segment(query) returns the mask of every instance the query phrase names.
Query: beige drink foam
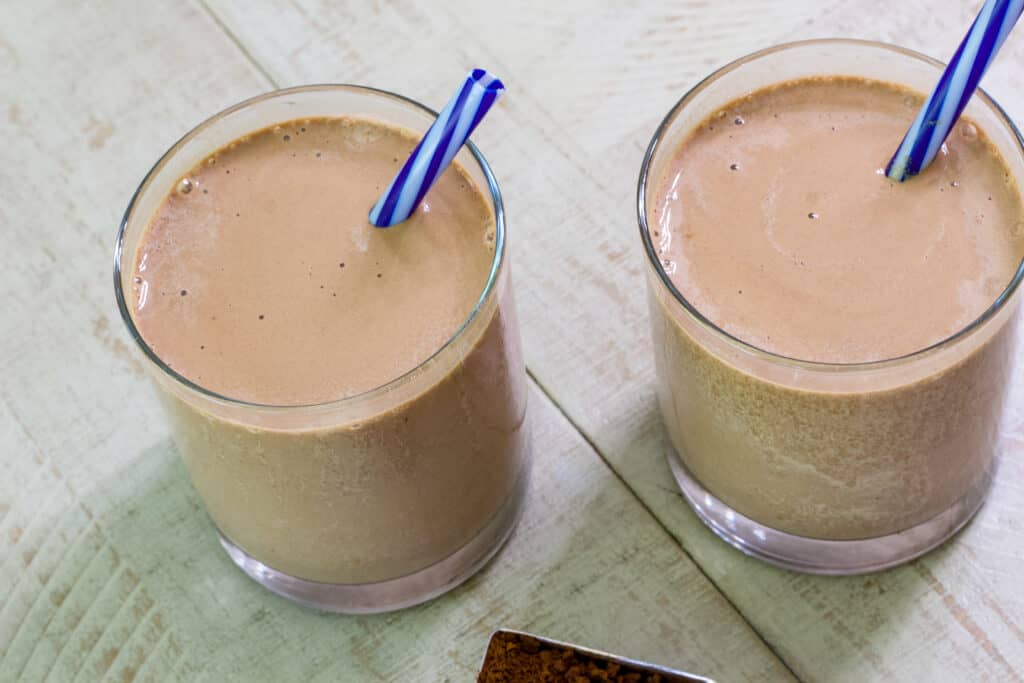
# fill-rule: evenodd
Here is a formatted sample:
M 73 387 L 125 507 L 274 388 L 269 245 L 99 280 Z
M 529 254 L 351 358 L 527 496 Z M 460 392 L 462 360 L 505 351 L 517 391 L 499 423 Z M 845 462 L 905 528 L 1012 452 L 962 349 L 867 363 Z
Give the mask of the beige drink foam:
M 367 221 L 367 200 L 371 206 L 417 144 L 413 136 L 366 120 L 341 118 L 294 122 L 259 131 L 209 157 L 163 202 L 138 250 L 135 320 L 145 340 L 172 368 L 207 389 L 232 398 L 272 405 L 312 404 L 344 398 L 375 388 L 413 369 L 443 345 L 469 315 L 483 291 L 494 256 L 494 218 L 482 195 L 457 166 L 443 174 L 417 212 L 408 221 L 389 229 L 376 229 Z
M 731 102 L 695 129 L 666 165 L 650 220 L 652 234 L 672 282 L 694 307 L 721 329 L 760 348 L 801 360 L 847 363 L 887 359 L 918 351 L 957 332 L 983 313 L 1010 281 L 1024 251 L 1021 198 L 1005 164 L 982 130 L 961 121 L 938 160 L 922 175 L 896 186 L 879 173 L 912 119 L 922 98 L 894 85 L 844 76 L 787 81 Z M 868 538 L 893 533 L 930 519 L 960 500 L 975 499 L 990 473 L 997 424 L 1001 414 L 1012 330 L 1006 311 L 969 339 L 911 363 L 849 373 L 802 369 L 763 360 L 728 343 L 688 317 L 657 280 L 651 298 L 661 410 L 673 445 L 696 480 L 729 506 L 760 523 L 798 535 L 834 539 Z
M 818 78 L 784 83 L 749 95 L 725 108 L 726 115 L 708 120 L 686 141 L 663 178 L 662 203 L 654 209 L 656 239 L 674 283 L 695 307 L 729 333 L 760 348 L 801 360 L 841 363 L 876 361 L 912 353 L 948 337 L 979 316 L 1009 283 L 1024 254 L 1024 206 L 1004 162 L 981 130 L 968 120 L 960 122 L 927 173 L 899 185 L 890 181 L 880 172 L 920 106 L 920 98 L 893 84 L 849 78 Z
M 176 439 L 195 485 L 220 530 L 247 553 L 276 570 L 310 581 L 350 584 L 373 583 L 409 575 L 451 555 L 508 512 L 528 454 L 525 377 L 505 272 L 470 322 L 451 345 L 422 367 L 463 325 L 482 296 L 495 256 L 495 215 L 477 187 L 457 163 L 444 172 L 414 215 L 401 225 L 382 231 L 368 223 L 368 210 L 417 142 L 411 133 L 365 118 L 323 118 L 288 122 L 246 136 L 213 153 L 184 178 L 159 207 L 137 249 L 133 318 L 146 343 L 173 369 L 200 386 L 233 399 L 277 406 L 296 406 L 350 398 L 386 384 L 416 368 L 417 375 L 361 402 L 288 409 L 226 406 L 161 380 Z

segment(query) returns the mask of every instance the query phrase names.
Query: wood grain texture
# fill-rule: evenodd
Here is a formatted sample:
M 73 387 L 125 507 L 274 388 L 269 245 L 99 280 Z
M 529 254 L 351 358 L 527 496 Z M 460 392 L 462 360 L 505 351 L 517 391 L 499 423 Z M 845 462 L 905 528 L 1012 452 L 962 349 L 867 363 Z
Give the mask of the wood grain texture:
M 321 79 L 372 82 L 439 104 L 448 86 L 434 77 L 456 61 L 455 78 L 471 60 L 454 50 L 449 23 L 408 3 L 334 5 L 329 16 L 288 7 L 259 7 L 267 32 L 263 46 L 243 41 L 232 17 L 188 2 L 171 4 L 38 2 L 6 4 L 0 30 L 0 128 L 5 143 L 0 175 L 0 229 L 5 247 L 0 292 L 0 680 L 472 680 L 490 630 L 502 626 L 528 629 L 729 680 L 790 680 L 790 673 L 545 396 L 534 389 L 530 402 L 537 446 L 533 482 L 524 519 L 499 560 L 454 593 L 424 606 L 392 615 L 352 618 L 317 614 L 276 598 L 243 577 L 225 557 L 168 437 L 166 425 L 115 311 L 110 278 L 112 240 L 123 208 L 142 175 L 175 138 L 209 114 L 268 87 L 265 74 L 287 81 L 272 60 L 249 61 L 243 53 L 264 50 L 316 65 L 326 57 L 315 50 L 329 37 L 333 62 L 351 67 Z M 575 172 L 563 163 L 548 175 L 564 188 Z M 408 45 L 380 40 L 381 34 L 404 31 L 417 39 Z M 526 124 L 531 115 L 526 105 L 517 112 Z M 523 165 L 517 176 L 527 182 L 531 170 Z M 391 63 L 377 58 L 380 51 L 395 55 Z
M 507 197 L 528 363 L 532 374 L 776 651 L 805 680 L 1020 680 L 1024 674 L 1024 572 L 1024 495 L 1024 410 L 1020 370 L 1001 446 L 1004 462 L 989 503 L 967 530 L 944 548 L 904 568 L 860 578 L 819 578 L 779 570 L 741 556 L 713 537 L 683 505 L 662 457 L 662 435 L 652 396 L 652 367 L 634 211 L 634 187 L 643 151 L 659 119 L 684 90 L 712 68 L 753 49 L 781 40 L 834 35 L 882 38 L 948 57 L 979 3 L 914 0 L 893 5 L 877 1 L 838 3 L 823 12 L 819 4 L 780 6 L 765 2 L 745 11 L 684 2 L 674 18 L 636 5 L 557 7 L 539 3 L 449 9 L 442 21 L 418 16 L 398 26 L 372 16 L 351 17 L 328 4 L 309 1 L 255 15 L 223 1 L 211 4 L 259 63 L 280 83 L 357 79 L 398 89 L 437 106 L 447 93 L 440 66 L 453 74 L 480 61 L 510 83 L 509 95 L 475 137 L 495 167 Z M 1013 114 L 1023 113 L 1020 65 L 1024 36 L 1013 35 L 985 83 Z M 343 59 L 351 54 L 373 55 L 375 68 Z M 438 54 L 429 61 L 420 38 L 437 46 Z M 381 31 L 391 30 L 384 48 Z

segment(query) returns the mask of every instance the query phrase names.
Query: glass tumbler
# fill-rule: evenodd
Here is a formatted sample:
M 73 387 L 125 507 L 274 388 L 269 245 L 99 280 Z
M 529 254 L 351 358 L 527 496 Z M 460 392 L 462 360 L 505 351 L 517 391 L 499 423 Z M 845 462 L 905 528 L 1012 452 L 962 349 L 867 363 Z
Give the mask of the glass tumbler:
M 654 134 L 641 168 L 637 197 L 640 234 L 647 256 L 647 277 L 659 406 L 668 437 L 667 460 L 689 505 L 717 535 L 743 552 L 791 569 L 826 574 L 852 574 L 882 569 L 917 557 L 952 536 L 979 508 L 994 476 L 996 439 L 1007 392 L 1019 286 L 1024 266 L 1019 267 L 1007 287 L 980 317 L 938 344 L 898 358 L 850 364 L 808 362 L 765 351 L 718 328 L 671 282 L 651 236 L 660 178 L 683 141 L 703 121 L 735 99 L 774 83 L 820 75 L 847 75 L 899 83 L 926 94 L 944 69 L 942 63 L 896 46 L 853 40 L 815 40 L 772 47 L 735 61 L 705 78 L 673 107 Z M 1018 187 L 1024 187 L 1024 149 L 1016 127 L 988 95 L 979 90 L 964 112 L 983 129 L 1004 158 Z M 710 191 L 705 201 L 728 202 L 730 197 Z
M 323 85 L 286 89 L 250 99 L 213 116 L 183 137 L 154 166 L 131 199 L 117 238 L 114 268 L 115 293 L 124 323 L 141 351 L 166 411 L 179 452 L 232 561 L 254 580 L 293 601 L 324 610 L 353 613 L 394 610 L 427 600 L 460 584 L 492 557 L 511 533 L 523 503 L 531 451 L 527 411 L 527 385 L 509 279 L 504 213 L 499 188 L 485 159 L 471 142 L 455 157 L 487 199 L 495 221 L 494 255 L 486 285 L 472 311 L 455 334 L 418 367 L 366 393 L 318 405 L 292 406 L 259 405 L 216 394 L 177 373 L 147 345 L 133 321 L 132 282 L 136 252 L 152 215 L 176 182 L 206 156 L 242 136 L 283 121 L 314 117 L 361 116 L 408 129 L 422 136 L 437 114 L 412 100 L 387 92 L 350 85 Z

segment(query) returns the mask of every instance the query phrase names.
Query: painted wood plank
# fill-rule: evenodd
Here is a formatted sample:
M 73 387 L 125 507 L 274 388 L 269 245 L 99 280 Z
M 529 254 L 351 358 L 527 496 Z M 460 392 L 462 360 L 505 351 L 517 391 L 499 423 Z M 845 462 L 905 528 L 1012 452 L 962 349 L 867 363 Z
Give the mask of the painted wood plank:
M 8 257 L 0 274 L 0 557 L 0 680 L 468 680 L 479 663 L 489 631 L 500 626 L 524 628 L 732 680 L 788 680 L 789 672 L 542 393 L 534 390 L 530 401 L 538 447 L 525 518 L 499 560 L 454 593 L 424 606 L 392 615 L 354 618 L 323 615 L 287 604 L 244 578 L 223 554 L 168 437 L 161 413 L 117 318 L 110 286 L 112 240 L 123 206 L 146 169 L 175 138 L 208 114 L 268 87 L 262 75 L 201 6 L 186 2 L 170 4 L 41 2 L 10 5 L 0 26 L 0 120 L 5 162 L 0 168 L 0 228 Z M 389 5 L 376 6 L 388 25 L 400 24 Z M 358 50 L 345 58 L 372 66 Z M 426 62 L 436 50 L 430 47 L 417 54 Z
M 662 436 L 651 392 L 652 367 L 632 195 L 642 153 L 659 119 L 684 90 L 714 66 L 776 41 L 826 35 L 880 37 L 948 56 L 978 3 L 944 3 L 922 0 L 892 5 L 875 1 L 838 3 L 826 12 L 817 6 L 771 14 L 785 3 L 758 3 L 726 12 L 705 3 L 679 3 L 682 20 L 622 3 L 512 4 L 475 9 L 457 6 L 435 18 L 410 13 L 410 22 L 394 24 L 373 14 L 355 17 L 313 0 L 255 15 L 219 0 L 212 5 L 276 81 L 286 84 L 320 80 L 354 80 L 396 88 L 437 106 L 457 71 L 480 62 L 504 76 L 511 92 L 476 137 L 498 172 L 509 206 L 528 363 L 535 377 L 799 676 L 808 680 L 925 680 L 945 678 L 1019 680 L 1024 672 L 1024 594 L 1021 589 L 1024 441 L 1021 414 L 1011 415 L 1002 440 L 1003 467 L 991 498 L 976 521 L 950 545 L 907 567 L 868 577 L 839 579 L 802 576 L 748 560 L 715 539 L 682 504 L 662 457 Z M 1012 112 L 1021 112 L 1019 56 L 1024 37 L 1013 35 L 986 83 Z M 333 56 L 371 54 L 378 70 Z M 446 62 L 427 58 L 431 48 L 444 55 Z M 385 34 L 392 47 L 375 50 Z M 1018 378 L 1015 406 L 1024 402 Z M 402 3 L 387 11 L 404 12 Z

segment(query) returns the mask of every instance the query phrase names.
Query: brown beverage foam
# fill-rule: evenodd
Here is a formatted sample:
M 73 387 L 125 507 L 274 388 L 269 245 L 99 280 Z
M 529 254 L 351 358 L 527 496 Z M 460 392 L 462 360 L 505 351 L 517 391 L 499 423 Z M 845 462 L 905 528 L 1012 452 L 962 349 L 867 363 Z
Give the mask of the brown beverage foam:
M 766 350 L 801 360 L 842 363 L 876 361 L 915 352 L 954 334 L 980 315 L 1007 286 L 1024 253 L 1024 206 L 1006 165 L 982 131 L 969 121 L 960 121 L 927 172 L 900 185 L 887 179 L 881 170 L 921 104 L 921 97 L 893 84 L 850 77 L 821 77 L 781 83 L 736 101 L 702 124 L 683 144 L 663 176 L 652 234 L 674 284 L 693 305 L 726 332 Z
M 230 398 L 271 405 L 313 404 L 344 398 L 378 387 L 416 367 L 442 346 L 469 315 L 483 291 L 494 256 L 494 217 L 482 195 L 457 165 L 446 170 L 411 219 L 389 229 L 377 229 L 368 222 L 368 211 L 417 143 L 411 133 L 358 118 L 322 118 L 287 123 L 253 133 L 206 158 L 166 199 L 153 218 L 137 254 L 134 317 L 144 339 L 169 366 L 199 385 Z

